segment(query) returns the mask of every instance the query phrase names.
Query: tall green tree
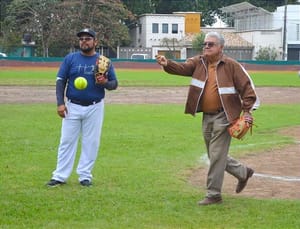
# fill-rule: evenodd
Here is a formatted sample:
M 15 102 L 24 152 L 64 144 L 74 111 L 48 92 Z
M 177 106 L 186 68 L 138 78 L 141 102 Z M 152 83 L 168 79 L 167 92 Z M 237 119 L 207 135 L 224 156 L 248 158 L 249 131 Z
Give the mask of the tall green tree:
M 5 40 L 10 43 L 5 46 L 20 45 L 22 37 L 26 33 L 30 33 L 40 49 L 42 56 L 49 56 L 48 48 L 61 44 L 67 49 L 73 48 L 77 43 L 76 33 L 80 30 L 85 27 L 93 28 L 98 34 L 98 38 L 101 44 L 107 46 L 114 48 L 118 45 L 129 41 L 128 30 L 124 22 L 127 18 L 131 16 L 130 12 L 126 9 L 120 0 L 63 0 L 29 0 L 25 1 L 21 0 L 14 0 L 7 6 L 7 14 L 4 20 L 4 28 Z
M 122 0 L 123 3 L 126 7 L 128 9 L 136 16 L 146 13 L 156 13 L 156 6 L 159 0 Z
M 7 14 L 7 7 L 11 2 L 13 0 L 1 0 L 0 3 L 0 51 L 7 51 L 2 47 L 4 47 L 6 42 L 5 43 L 4 33 L 4 29 L 5 25 L 4 20 Z M 5 50 L 2 50 L 3 49 Z
M 124 24 L 127 19 L 132 17 L 131 12 L 126 9 L 120 0 L 88 0 L 90 1 L 82 0 L 78 1 L 70 0 L 65 0 L 61 7 L 65 13 L 61 18 L 62 23 L 61 24 L 70 31 L 69 35 L 74 37 L 77 31 L 85 27 L 93 28 L 98 34 L 98 38 L 102 45 L 106 45 L 110 47 L 115 47 L 119 44 L 127 43 L 129 40 L 129 36 L 127 26 Z
M 42 56 L 48 56 L 48 47 L 54 38 L 55 40 L 57 27 L 60 23 L 58 14 L 59 10 L 59 4 L 62 2 L 58 0 L 32 0 L 28 1 L 14 0 L 7 6 L 7 14 L 4 21 L 5 27 L 4 29 L 7 42 L 9 42 L 6 46 L 12 47 L 16 47 L 21 46 L 21 42 L 24 34 L 29 34 L 32 38 L 38 45 L 38 50 L 40 50 Z
M 177 0 L 168 0 L 164 1 L 159 1 L 156 6 L 156 12 L 159 13 L 171 13 L 181 11 L 179 12 L 188 11 L 195 11 L 196 9 L 196 5 L 195 1 Z

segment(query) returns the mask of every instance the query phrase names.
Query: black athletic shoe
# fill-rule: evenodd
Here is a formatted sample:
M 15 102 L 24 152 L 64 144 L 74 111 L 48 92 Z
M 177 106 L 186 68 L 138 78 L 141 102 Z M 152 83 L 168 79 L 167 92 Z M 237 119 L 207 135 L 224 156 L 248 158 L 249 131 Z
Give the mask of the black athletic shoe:
M 48 187 L 55 187 L 65 184 L 65 182 L 63 182 L 53 179 L 51 179 L 47 184 Z
M 80 185 L 83 186 L 84 186 L 88 187 L 92 185 L 92 182 L 88 180 L 82 180 L 81 182 L 80 180 Z

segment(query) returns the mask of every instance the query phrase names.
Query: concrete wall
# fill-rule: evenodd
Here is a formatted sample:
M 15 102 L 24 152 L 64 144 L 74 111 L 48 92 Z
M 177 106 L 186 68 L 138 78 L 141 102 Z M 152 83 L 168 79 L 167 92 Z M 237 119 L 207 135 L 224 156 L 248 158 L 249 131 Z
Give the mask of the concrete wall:
M 281 29 L 277 29 L 279 30 L 260 30 L 243 32 L 236 33 L 241 37 L 254 45 L 253 55 L 252 59 L 255 59 L 256 54 L 259 50 L 260 48 L 265 47 L 275 48 L 278 52 L 277 56 L 277 60 L 281 60 L 282 59 L 281 54 L 282 56 L 282 33 Z

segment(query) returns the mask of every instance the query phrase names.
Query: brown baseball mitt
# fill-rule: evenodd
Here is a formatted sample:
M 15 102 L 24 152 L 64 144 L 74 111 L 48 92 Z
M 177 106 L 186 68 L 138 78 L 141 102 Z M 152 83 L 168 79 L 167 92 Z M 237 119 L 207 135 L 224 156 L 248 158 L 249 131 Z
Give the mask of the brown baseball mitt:
M 245 117 L 243 116 L 242 116 L 238 119 L 232 124 L 228 127 L 228 131 L 231 136 L 238 139 L 242 139 L 247 133 L 249 130 L 250 129 L 252 135 L 252 124 L 249 124 L 251 123 L 245 121 Z
M 102 55 L 101 55 L 97 58 L 96 62 L 94 74 L 95 74 L 96 82 L 97 83 L 99 83 L 99 78 L 101 82 L 101 79 L 102 77 L 107 78 L 107 72 L 109 69 L 111 63 L 110 59 Z

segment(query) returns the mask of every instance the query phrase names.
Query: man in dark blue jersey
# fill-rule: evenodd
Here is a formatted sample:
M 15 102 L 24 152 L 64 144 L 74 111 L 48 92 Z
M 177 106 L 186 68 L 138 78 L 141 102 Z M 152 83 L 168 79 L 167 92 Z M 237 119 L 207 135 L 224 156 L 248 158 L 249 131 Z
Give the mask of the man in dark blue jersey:
M 95 69 L 96 61 L 99 55 L 96 51 L 97 42 L 96 34 L 92 29 L 86 28 L 77 33 L 79 40 L 80 51 L 68 54 L 64 59 L 57 74 L 56 86 L 57 112 L 62 119 L 61 137 L 58 149 L 57 164 L 56 168 L 53 172 L 51 180 L 46 184 L 50 187 L 54 187 L 60 185 L 65 184 L 72 171 L 75 159 L 79 137 L 81 135 L 81 153 L 77 168 L 77 173 L 79 177 L 79 183 L 83 186 L 90 186 L 92 183 L 92 170 L 97 157 L 100 144 L 104 112 L 104 105 L 105 89 L 110 90 L 115 90 L 118 85 L 117 77 L 112 64 L 109 65 L 109 68 L 104 77 L 100 76 L 95 77 Z M 80 76 L 87 80 L 87 87 L 82 90 L 77 90 L 74 84 L 75 79 Z

